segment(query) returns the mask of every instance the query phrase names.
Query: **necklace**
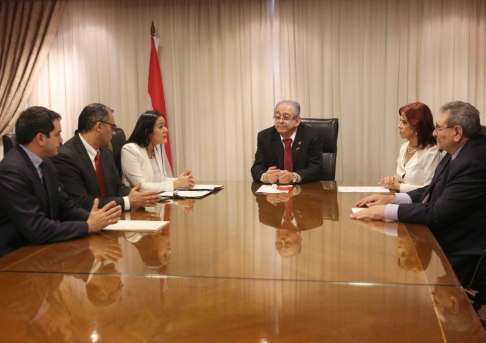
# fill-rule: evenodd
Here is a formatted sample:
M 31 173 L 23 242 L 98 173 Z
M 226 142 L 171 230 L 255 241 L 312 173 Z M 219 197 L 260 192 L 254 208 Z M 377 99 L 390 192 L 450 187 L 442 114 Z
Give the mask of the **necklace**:
M 406 150 L 407 154 L 412 154 L 418 151 L 418 146 L 414 148 L 416 149 L 413 150 L 409 150 L 410 146 L 411 145 L 408 145 Z

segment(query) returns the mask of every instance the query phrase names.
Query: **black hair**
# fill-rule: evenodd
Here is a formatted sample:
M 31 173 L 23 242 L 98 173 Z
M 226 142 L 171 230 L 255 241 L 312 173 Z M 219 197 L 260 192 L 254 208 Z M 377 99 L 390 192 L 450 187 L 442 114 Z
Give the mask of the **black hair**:
M 30 143 L 39 132 L 45 135 L 49 138 L 51 133 L 54 129 L 54 120 L 61 120 L 61 116 L 57 113 L 44 107 L 35 106 L 26 109 L 22 112 L 17 120 L 15 128 L 16 138 L 18 143 L 24 145 Z
M 132 133 L 125 144 L 131 143 L 135 143 L 142 147 L 147 147 L 150 143 L 149 135 L 153 132 L 156 122 L 158 118 L 162 117 L 162 114 L 154 110 L 150 110 L 143 113 L 139 118 Z

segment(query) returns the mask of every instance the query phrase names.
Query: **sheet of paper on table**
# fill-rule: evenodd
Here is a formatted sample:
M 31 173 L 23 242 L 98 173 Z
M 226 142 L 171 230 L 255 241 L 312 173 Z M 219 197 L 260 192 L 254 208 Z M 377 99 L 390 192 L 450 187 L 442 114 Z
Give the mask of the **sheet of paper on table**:
M 391 191 L 390 190 L 384 187 L 378 187 L 380 186 L 374 187 L 357 187 L 339 186 L 338 188 L 338 192 L 359 192 L 368 193 L 366 192 L 375 193 L 388 193 Z
M 287 193 L 290 191 L 288 190 L 280 190 L 277 188 L 273 188 L 272 185 L 263 185 L 255 192 L 258 193 L 274 194 L 283 193 Z M 291 185 L 285 185 L 285 187 L 291 187 Z
M 213 192 L 209 191 L 205 190 L 207 191 L 178 191 L 177 196 L 181 198 L 201 198 Z M 163 197 L 174 197 L 174 192 L 165 192 L 161 193 L 162 198 Z
M 124 231 L 145 232 L 155 232 L 161 229 L 167 225 L 170 221 L 160 221 L 138 220 L 119 220 L 118 223 L 112 224 L 108 226 L 102 230 L 115 231 Z

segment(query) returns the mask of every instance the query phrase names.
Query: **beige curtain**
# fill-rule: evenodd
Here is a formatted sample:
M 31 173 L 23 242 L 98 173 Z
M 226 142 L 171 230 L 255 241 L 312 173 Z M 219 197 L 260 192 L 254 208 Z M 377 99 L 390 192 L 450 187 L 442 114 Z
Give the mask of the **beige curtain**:
M 45 105 L 61 113 L 64 139 L 70 138 L 76 128 L 78 115 L 85 105 L 92 102 L 102 102 L 114 108 L 116 120 L 129 136 L 139 115 L 148 108 L 147 85 L 150 44 L 149 29 L 153 19 L 161 39 L 159 53 L 166 99 L 172 150 L 176 173 L 191 167 L 199 180 L 251 180 L 250 169 L 256 148 L 256 136 L 259 131 L 272 125 L 273 105 L 281 99 L 292 98 L 302 103 L 302 117 L 340 118 L 337 180 L 377 182 L 380 177 L 394 172 L 401 141 L 397 133 L 398 107 L 410 102 L 422 101 L 429 105 L 435 115 L 442 104 L 454 100 L 470 101 L 482 112 L 482 122 L 486 123 L 486 2 L 482 0 L 260 0 L 154 0 L 94 1 L 67 1 L 59 29 L 28 105 Z
M 48 54 L 51 43 L 55 36 L 61 17 L 64 5 L 63 1 L 0 1 L 0 136 L 13 130 L 17 117 L 24 108 L 34 85 Z
M 381 176 L 394 174 L 399 147 L 403 143 L 398 134 L 398 108 L 410 102 L 421 101 L 429 105 L 436 119 L 441 105 L 453 100 L 471 101 L 482 113 L 482 123 L 486 118 L 486 3 L 482 0 L 367 0 L 276 0 L 275 18 L 276 52 L 276 82 L 277 98 L 293 98 L 301 103 L 305 116 L 340 119 L 337 179 L 351 181 L 378 181 Z

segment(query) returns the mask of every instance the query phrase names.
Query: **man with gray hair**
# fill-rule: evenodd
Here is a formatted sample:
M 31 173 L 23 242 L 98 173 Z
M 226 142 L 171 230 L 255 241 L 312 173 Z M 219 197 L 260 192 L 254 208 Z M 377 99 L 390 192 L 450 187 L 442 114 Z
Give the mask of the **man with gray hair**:
M 59 148 L 59 153 L 53 161 L 59 172 L 59 176 L 69 197 L 85 209 L 91 208 L 94 200 L 98 199 L 101 206 L 112 201 L 121 206 L 123 210 L 148 206 L 152 206 L 160 200 L 160 196 L 157 192 L 140 190 L 140 183 L 132 189 L 123 184 L 116 169 L 115 162 L 108 148 L 116 128 L 113 109 L 98 103 L 94 103 L 85 107 L 78 118 L 78 133 Z
M 251 169 L 253 179 L 257 182 L 287 184 L 311 182 L 320 180 L 323 174 L 322 155 L 322 137 L 319 131 L 309 126 L 301 124 L 300 109 L 299 103 L 289 100 L 277 102 L 274 113 L 274 126 L 259 132 L 257 140 L 257 149 L 254 163 Z
M 371 219 L 375 220 L 386 219 L 397 220 L 401 222 L 414 223 L 427 225 L 435 236 L 445 253 L 449 255 L 457 255 L 470 254 L 479 255 L 483 253 L 482 239 L 486 225 L 486 137 L 480 134 L 481 128 L 478 110 L 469 103 L 454 101 L 441 107 L 441 113 L 435 127 L 434 135 L 437 139 L 437 145 L 447 153 L 436 169 L 433 179 L 429 185 L 404 194 L 384 195 L 375 194 L 359 201 L 356 205 L 368 208 L 350 216 L 355 219 Z

